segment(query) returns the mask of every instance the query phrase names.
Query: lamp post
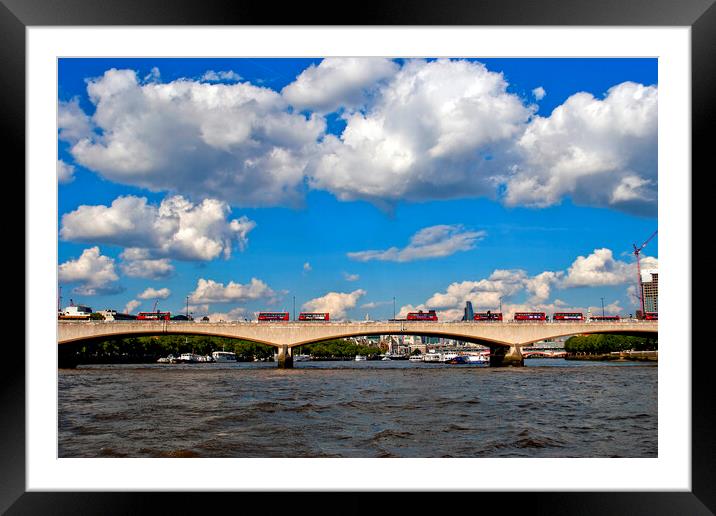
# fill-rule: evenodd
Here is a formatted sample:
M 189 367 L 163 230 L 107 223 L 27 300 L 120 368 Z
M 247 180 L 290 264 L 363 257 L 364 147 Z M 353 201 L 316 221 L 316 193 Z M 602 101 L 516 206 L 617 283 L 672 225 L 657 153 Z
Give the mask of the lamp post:
M 293 319 L 295 322 L 295 294 L 293 297 Z
M 604 297 L 601 297 L 602 309 L 602 317 L 606 316 L 605 315 L 604 308 Z

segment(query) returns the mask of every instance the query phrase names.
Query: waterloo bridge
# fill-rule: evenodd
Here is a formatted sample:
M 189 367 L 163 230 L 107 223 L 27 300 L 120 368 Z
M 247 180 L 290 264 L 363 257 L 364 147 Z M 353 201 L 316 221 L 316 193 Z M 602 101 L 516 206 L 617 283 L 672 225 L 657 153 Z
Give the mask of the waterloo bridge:
M 335 339 L 365 336 L 392 335 L 413 335 L 433 337 L 440 337 L 484 345 L 490 348 L 490 366 L 522 366 L 524 362 L 522 348 L 547 339 L 580 334 L 613 334 L 654 337 L 658 335 L 658 321 L 621 320 L 617 321 L 561 322 L 418 322 L 414 321 L 360 322 L 241 322 L 159 321 L 58 321 L 58 342 L 60 359 L 79 344 L 123 337 L 169 335 L 200 335 L 240 339 L 277 347 L 279 368 L 293 368 L 292 347 Z

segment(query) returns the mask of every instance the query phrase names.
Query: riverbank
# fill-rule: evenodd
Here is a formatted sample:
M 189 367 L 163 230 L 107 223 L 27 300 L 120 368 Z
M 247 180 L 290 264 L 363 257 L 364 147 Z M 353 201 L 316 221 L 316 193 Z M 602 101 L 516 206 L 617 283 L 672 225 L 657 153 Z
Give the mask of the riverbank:
M 658 351 L 618 351 L 620 352 L 615 352 L 600 354 L 567 354 L 564 358 L 568 360 L 607 361 L 637 361 L 658 362 Z

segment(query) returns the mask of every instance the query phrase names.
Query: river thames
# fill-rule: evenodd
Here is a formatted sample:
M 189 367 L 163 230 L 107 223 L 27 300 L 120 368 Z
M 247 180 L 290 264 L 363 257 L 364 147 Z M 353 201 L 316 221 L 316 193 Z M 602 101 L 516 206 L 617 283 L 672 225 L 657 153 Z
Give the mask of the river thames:
M 58 457 L 415 457 L 657 457 L 657 365 L 650 362 L 586 362 L 557 359 L 526 359 L 523 368 L 495 368 L 467 365 L 426 364 L 402 361 L 328 362 L 297 362 L 293 369 L 278 369 L 275 363 L 98 365 L 58 370 Z

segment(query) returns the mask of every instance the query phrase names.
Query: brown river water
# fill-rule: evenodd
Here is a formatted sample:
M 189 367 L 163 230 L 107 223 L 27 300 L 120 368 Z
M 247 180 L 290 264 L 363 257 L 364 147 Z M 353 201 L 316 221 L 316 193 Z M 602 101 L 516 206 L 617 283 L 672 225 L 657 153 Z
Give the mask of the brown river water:
M 474 365 L 425 364 L 403 361 L 325 362 L 296 362 L 293 369 L 277 370 L 275 363 L 98 365 L 58 370 L 58 457 L 455 457 L 657 457 L 657 366 L 653 363 L 627 362 L 581 362 L 558 359 L 526 359 L 524 368 L 492 368 Z

